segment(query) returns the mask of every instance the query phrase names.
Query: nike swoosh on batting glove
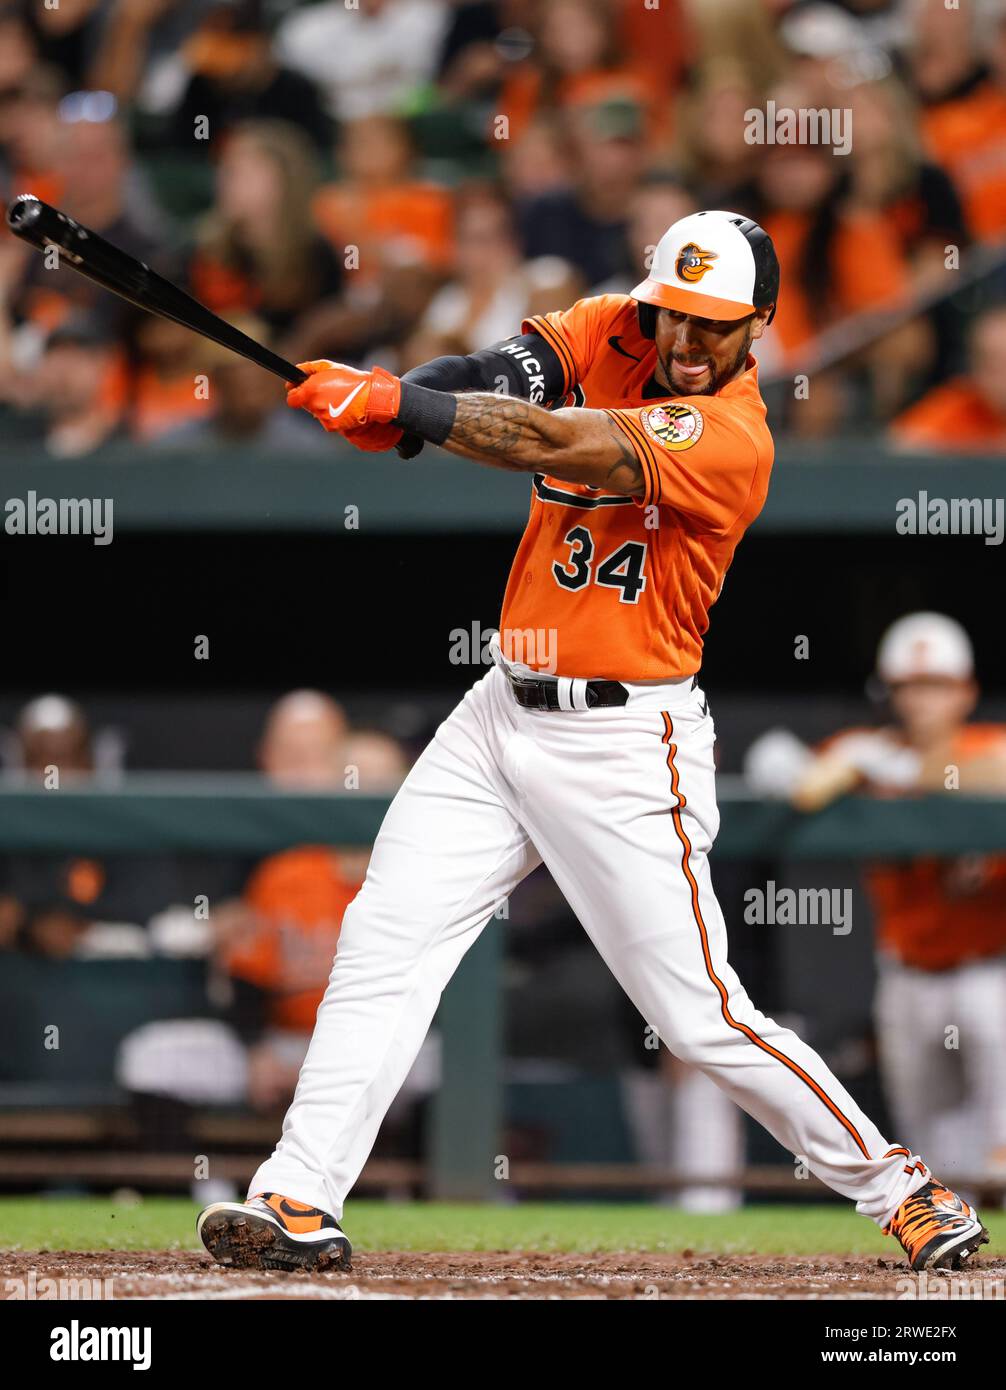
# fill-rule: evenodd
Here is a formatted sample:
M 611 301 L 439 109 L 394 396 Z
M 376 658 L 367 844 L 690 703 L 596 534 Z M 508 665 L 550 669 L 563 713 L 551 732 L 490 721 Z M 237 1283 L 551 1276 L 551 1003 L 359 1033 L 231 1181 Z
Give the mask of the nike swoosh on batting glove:
M 310 376 L 306 382 L 288 389 L 287 404 L 293 408 L 303 408 L 313 415 L 328 431 L 341 432 L 372 424 L 388 424 L 398 413 L 401 397 L 401 383 L 398 378 L 378 366 L 367 372 L 323 359 L 296 364 Z

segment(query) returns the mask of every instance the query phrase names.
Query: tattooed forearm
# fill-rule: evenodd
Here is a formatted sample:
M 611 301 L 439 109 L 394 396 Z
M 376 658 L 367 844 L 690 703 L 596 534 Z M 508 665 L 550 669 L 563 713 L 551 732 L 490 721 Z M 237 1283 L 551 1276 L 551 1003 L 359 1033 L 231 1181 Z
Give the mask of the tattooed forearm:
M 445 447 L 452 451 L 501 467 L 519 471 L 542 466 L 543 455 L 550 445 L 549 412 L 520 399 L 488 393 L 467 393 L 457 396 L 457 411 L 453 428 Z
M 508 471 L 541 472 L 566 481 L 578 482 L 626 495 L 643 496 L 644 486 L 641 468 L 627 440 L 602 411 L 580 408 L 567 408 L 551 411 L 521 399 L 487 393 L 465 393 L 456 396 L 457 406 L 455 421 L 444 447 L 449 451 Z

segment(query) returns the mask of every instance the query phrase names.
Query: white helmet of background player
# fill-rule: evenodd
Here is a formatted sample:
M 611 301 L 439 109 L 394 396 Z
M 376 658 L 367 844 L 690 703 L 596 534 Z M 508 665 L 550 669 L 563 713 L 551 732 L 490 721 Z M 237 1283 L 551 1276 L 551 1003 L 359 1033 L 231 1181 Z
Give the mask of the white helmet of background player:
M 702 318 L 729 320 L 745 318 L 756 309 L 776 304 L 779 292 L 779 263 L 770 237 L 756 222 L 731 211 L 709 210 L 685 216 L 669 228 L 657 243 L 648 277 L 631 291 L 631 297 L 640 302 L 640 324 L 645 336 L 652 337 L 656 309 L 661 307 Z
M 942 678 L 965 681 L 972 679 L 974 667 L 972 644 L 965 629 L 955 620 L 936 612 L 921 612 L 907 615 L 894 623 L 882 637 L 877 654 L 877 674 L 886 684 L 891 685 L 917 678 Z

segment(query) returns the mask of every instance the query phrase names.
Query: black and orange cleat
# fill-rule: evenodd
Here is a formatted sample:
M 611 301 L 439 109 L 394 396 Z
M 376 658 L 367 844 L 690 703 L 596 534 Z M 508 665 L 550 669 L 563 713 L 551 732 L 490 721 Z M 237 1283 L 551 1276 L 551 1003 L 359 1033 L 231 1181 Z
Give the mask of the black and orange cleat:
M 908 1256 L 912 1271 L 936 1268 L 960 1269 L 981 1245 L 988 1242 L 989 1236 L 975 1210 L 954 1192 L 933 1180 L 918 1189 L 903 1202 L 886 1228 L 885 1233 L 898 1239 Z
M 351 1269 L 352 1247 L 334 1217 L 310 1205 L 273 1193 L 260 1193 L 243 1203 L 219 1202 L 206 1207 L 197 1218 L 197 1233 L 208 1252 L 221 1265 L 237 1268 L 320 1271 Z

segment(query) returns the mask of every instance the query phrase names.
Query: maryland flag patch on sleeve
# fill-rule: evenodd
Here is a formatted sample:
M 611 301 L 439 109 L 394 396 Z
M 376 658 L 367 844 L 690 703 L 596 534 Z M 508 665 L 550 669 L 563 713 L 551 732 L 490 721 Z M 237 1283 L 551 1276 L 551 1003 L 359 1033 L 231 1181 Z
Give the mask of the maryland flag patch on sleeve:
M 705 419 L 695 406 L 679 404 L 655 405 L 642 413 L 642 423 L 647 434 L 664 447 L 672 451 L 686 450 L 696 444 L 703 433 Z

